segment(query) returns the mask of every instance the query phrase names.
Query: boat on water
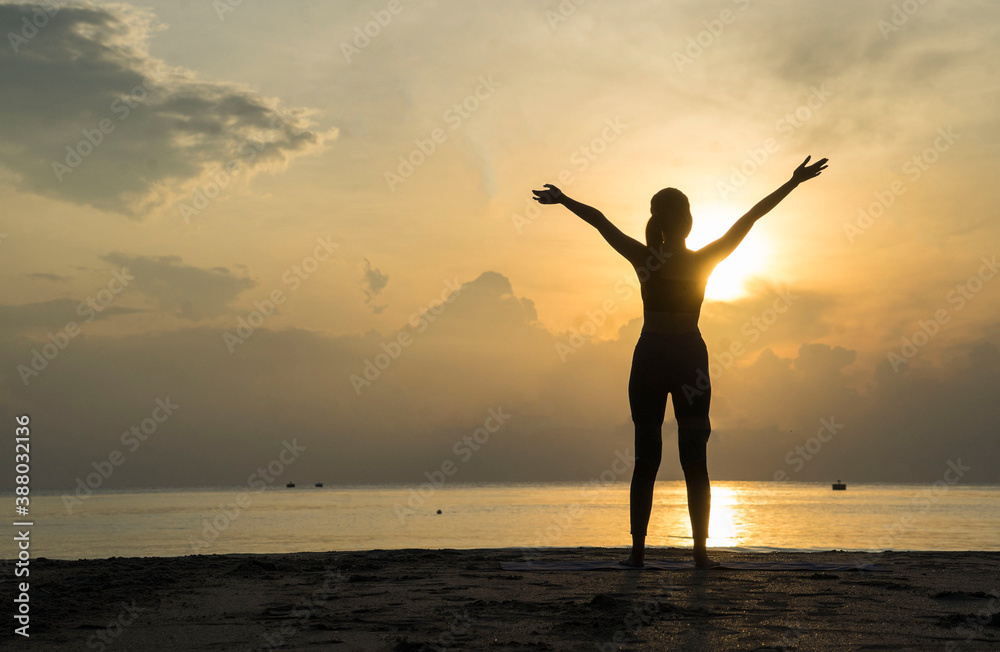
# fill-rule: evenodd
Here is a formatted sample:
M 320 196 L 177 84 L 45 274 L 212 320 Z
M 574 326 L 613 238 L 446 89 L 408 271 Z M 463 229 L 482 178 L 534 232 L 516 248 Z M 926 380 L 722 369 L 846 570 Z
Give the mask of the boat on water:
M 837 482 L 832 484 L 832 489 L 835 490 L 846 490 L 846 484 L 841 482 L 838 478 Z
M 323 487 L 323 483 L 316 483 L 314 487 L 321 488 Z
M 295 486 L 295 484 L 293 483 L 287 483 L 286 486 L 286 488 L 294 488 Z

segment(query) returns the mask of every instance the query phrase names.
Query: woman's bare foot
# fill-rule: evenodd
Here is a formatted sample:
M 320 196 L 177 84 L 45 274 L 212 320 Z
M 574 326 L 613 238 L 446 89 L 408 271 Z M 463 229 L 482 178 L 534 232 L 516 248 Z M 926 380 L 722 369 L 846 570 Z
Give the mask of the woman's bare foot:
M 702 550 L 700 551 L 695 551 L 694 555 L 695 565 L 696 568 L 712 568 L 720 566 L 722 563 L 712 560 L 708 555 L 706 550 Z
M 638 555 L 633 551 L 628 558 L 619 562 L 623 566 L 634 568 L 641 568 L 644 566 L 644 562 L 643 555 Z

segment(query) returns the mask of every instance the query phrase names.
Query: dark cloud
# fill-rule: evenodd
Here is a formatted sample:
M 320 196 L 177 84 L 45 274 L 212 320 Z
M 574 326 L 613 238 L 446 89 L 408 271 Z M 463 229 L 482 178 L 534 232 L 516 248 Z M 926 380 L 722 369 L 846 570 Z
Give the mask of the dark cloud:
M 389 282 L 389 276 L 377 268 L 373 268 L 369 260 L 365 257 L 364 262 L 365 267 L 361 283 L 366 295 L 366 303 L 371 304 L 372 300 L 379 295 Z M 373 311 L 377 314 L 381 313 L 388 305 L 372 305 Z
M 0 417 L 31 408 L 37 425 L 58 446 L 40 447 L 37 480 L 40 487 L 67 486 L 120 445 L 120 434 L 149 415 L 157 399 L 169 398 L 181 407 L 115 474 L 112 486 L 236 484 L 280 450 L 282 440 L 294 437 L 309 450 L 288 480 L 358 483 L 396 482 L 417 484 L 454 454 L 453 445 L 481 425 L 490 409 L 501 409 L 512 417 L 461 470 L 461 481 L 588 480 L 633 442 L 626 390 L 631 356 L 641 321 L 626 324 L 617 340 L 585 342 L 562 362 L 555 346 L 565 338 L 538 325 L 531 302 L 515 294 L 505 276 L 489 271 L 470 283 L 454 283 L 396 332 L 330 337 L 299 329 L 276 331 L 259 328 L 231 355 L 219 329 L 199 328 L 119 337 L 82 337 L 25 388 L 15 372 L 28 343 L 0 348 Z M 943 365 L 894 373 L 883 364 L 863 370 L 860 385 L 845 373 L 858 364 L 851 348 L 809 341 L 788 358 L 767 349 L 713 375 L 713 430 L 709 463 L 717 479 L 772 479 L 778 470 L 797 480 L 934 481 L 954 459 L 974 468 L 962 482 L 995 482 L 998 457 L 991 438 L 1000 415 L 994 392 L 1000 378 L 1000 350 L 989 341 L 952 356 Z M 662 478 L 682 478 L 676 455 L 676 429 L 668 403 Z M 836 429 L 816 451 L 810 442 L 826 422 Z M 352 378 L 366 375 L 373 380 L 356 391 Z
M 21 276 L 34 279 L 56 282 L 66 282 L 71 277 L 49 273 L 26 273 Z
M 829 376 L 839 373 L 841 369 L 854 362 L 856 358 L 856 352 L 839 347 L 831 347 L 825 344 L 813 343 L 811 344 L 803 344 L 799 352 L 799 356 L 795 362 L 795 369 L 806 375 L 813 376 Z
M 728 350 L 735 345 L 741 358 L 782 342 L 820 339 L 835 331 L 842 306 L 842 298 L 836 295 L 780 284 L 757 282 L 750 287 L 748 295 L 732 301 L 707 301 L 702 309 L 701 330 L 711 349 Z
M 184 264 L 179 256 L 132 257 L 119 253 L 112 253 L 101 257 L 106 261 L 126 269 L 134 279 L 130 281 L 130 286 L 156 303 L 159 310 L 181 318 L 196 321 L 218 316 L 228 312 L 228 304 L 240 293 L 253 287 L 257 284 L 249 278 L 234 276 L 225 268 L 204 269 Z
M 52 300 L 16 305 L 0 305 L 0 334 L 7 335 L 47 329 L 62 329 L 70 322 L 78 323 L 108 318 L 114 316 L 144 312 L 140 309 L 117 306 L 101 306 L 101 310 L 92 309 L 85 300 L 75 300 L 68 298 L 61 298 Z
M 284 108 L 279 101 L 234 83 L 201 81 L 192 72 L 169 65 L 148 55 L 148 43 L 155 31 L 165 29 L 149 11 L 122 4 L 106 5 L 81 3 L 62 6 L 29 38 L 20 37 L 26 19 L 41 10 L 34 4 L 0 4 L 0 33 L 18 35 L 8 47 L 0 48 L 0 95 L 5 99 L 0 107 L 0 165 L 13 170 L 19 186 L 33 192 L 138 218 L 181 199 L 191 202 L 197 189 L 211 183 L 227 163 L 234 162 L 234 177 L 244 179 L 261 170 L 282 170 L 292 158 L 320 149 L 336 133 L 312 130 L 311 110 Z

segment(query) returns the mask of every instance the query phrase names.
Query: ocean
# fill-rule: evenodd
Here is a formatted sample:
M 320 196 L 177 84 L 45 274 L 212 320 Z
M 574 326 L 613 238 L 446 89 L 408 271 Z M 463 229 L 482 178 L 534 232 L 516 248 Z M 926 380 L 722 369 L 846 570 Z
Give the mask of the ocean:
M 453 484 L 442 486 L 348 486 L 273 488 L 263 491 L 217 488 L 98 491 L 79 501 L 67 501 L 59 491 L 32 492 L 31 511 L 31 556 L 64 559 L 381 549 L 618 546 L 629 546 L 628 484 Z M 926 484 L 850 484 L 845 491 L 832 491 L 830 484 L 791 482 L 717 482 L 713 482 L 709 546 L 728 550 L 765 551 L 1000 550 L 1000 486 L 938 486 Z M 658 482 L 647 538 L 647 546 L 691 546 L 684 482 Z M 3 559 L 17 556 L 9 543 Z

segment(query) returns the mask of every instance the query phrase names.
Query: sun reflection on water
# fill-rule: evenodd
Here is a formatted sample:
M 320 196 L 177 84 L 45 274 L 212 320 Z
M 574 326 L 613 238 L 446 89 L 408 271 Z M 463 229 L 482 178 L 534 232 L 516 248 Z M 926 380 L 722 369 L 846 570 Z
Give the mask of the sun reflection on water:
M 754 537 L 750 527 L 753 496 L 747 495 L 746 490 L 724 484 L 713 484 L 708 547 L 733 547 L 745 545 Z M 669 482 L 657 487 L 647 537 L 647 545 L 687 547 L 691 545 L 691 528 L 687 505 L 686 489 L 683 482 Z
M 729 547 L 742 545 L 748 537 L 745 511 L 741 506 L 741 493 L 738 489 L 722 486 L 712 488 L 712 500 L 708 543 L 708 547 Z

